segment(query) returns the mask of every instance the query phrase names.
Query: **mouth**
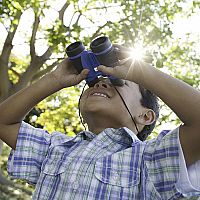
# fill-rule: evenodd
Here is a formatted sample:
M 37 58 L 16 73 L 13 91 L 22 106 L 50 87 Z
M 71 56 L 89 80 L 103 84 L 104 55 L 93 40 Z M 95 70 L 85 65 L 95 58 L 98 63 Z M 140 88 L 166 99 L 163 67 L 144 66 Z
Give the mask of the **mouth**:
M 104 92 L 96 91 L 92 91 L 94 92 L 91 92 L 89 96 L 96 96 L 104 98 L 110 98 L 110 96 Z

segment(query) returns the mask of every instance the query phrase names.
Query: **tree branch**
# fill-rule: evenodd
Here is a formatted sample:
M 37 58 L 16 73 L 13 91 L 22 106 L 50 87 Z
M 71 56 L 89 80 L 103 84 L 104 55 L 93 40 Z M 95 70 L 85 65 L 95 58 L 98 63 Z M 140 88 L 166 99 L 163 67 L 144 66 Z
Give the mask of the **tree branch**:
M 96 32 L 91 36 L 93 37 L 90 37 L 90 39 L 91 41 L 98 36 L 100 31 L 105 27 L 113 23 L 111 21 L 107 21 L 104 25 L 99 27 Z
M 79 14 L 75 23 L 74 24 L 75 27 L 78 23 L 82 14 L 79 10 Z
M 63 6 L 59 12 L 59 18 L 62 22 L 63 23 L 64 14 L 66 9 L 67 9 L 70 4 L 66 2 Z
M 75 11 L 72 16 L 70 20 L 69 27 L 70 27 L 73 19 L 75 15 L 78 11 Z
M 12 42 L 14 37 L 19 23 L 15 24 L 14 25 L 11 21 L 11 27 L 9 32 L 8 33 L 6 40 L 5 40 L 1 55 L 0 56 L 0 83 L 1 81 L 0 87 L 0 91 L 1 99 L 5 99 L 7 97 L 10 85 L 8 73 L 8 65 L 9 59 L 11 52 L 11 51 L 13 47 Z M 18 10 L 15 15 L 13 21 L 19 20 L 17 21 L 19 21 L 22 14 L 21 11 Z
M 35 51 L 35 45 L 36 35 L 40 21 L 39 16 L 38 17 L 36 12 L 35 15 L 35 19 L 33 25 L 32 33 L 30 43 L 30 53 L 32 60 L 33 58 L 36 54 Z
M 13 30 L 11 27 L 10 30 L 11 31 L 9 31 L 3 47 L 2 53 L 0 57 L 4 59 L 4 61 L 8 61 L 5 63 L 9 63 L 8 62 L 12 48 L 13 48 L 12 42 L 17 29 L 19 23 L 18 24 L 14 24 L 10 25 L 13 26 Z M 18 20 L 18 22 L 20 18 L 22 13 L 19 11 L 17 11 L 17 13 L 13 20 L 14 22 L 14 20 Z
M 107 21 L 104 25 L 100 26 L 97 30 L 92 36 L 91 38 L 90 36 L 90 40 L 92 40 L 97 37 L 98 37 L 100 32 L 104 27 L 114 24 L 116 22 Z M 127 17 L 125 18 L 124 18 L 117 22 L 117 23 L 121 23 L 127 20 L 129 18 Z
M 40 55 L 40 59 L 44 62 L 49 59 L 49 58 L 52 54 L 53 50 L 55 47 L 55 45 L 52 46 L 51 45 L 41 57 Z M 63 22 L 64 13 L 66 9 L 67 9 L 70 4 L 66 2 L 60 10 L 59 12 L 58 10 L 59 16 L 60 21 L 61 19 L 62 25 L 64 25 Z
M 48 48 L 44 54 L 39 57 L 42 62 L 44 62 L 49 59 L 49 58 L 52 54 L 53 50 L 55 46 L 54 45 L 49 47 Z
M 97 7 L 87 8 L 87 11 L 94 10 L 99 10 L 103 9 L 112 8 L 120 7 L 121 5 L 120 4 L 118 5 L 105 6 Z
M 34 57 L 31 57 L 31 61 L 30 64 L 27 69 L 25 73 L 21 75 L 20 79 L 19 79 L 18 83 L 13 86 L 12 91 L 10 91 L 10 94 L 12 94 L 18 91 L 29 84 L 33 78 L 35 74 L 43 65 L 50 57 L 51 56 L 54 49 L 56 45 L 55 43 L 54 45 L 53 45 L 49 47 L 48 48 L 43 55 L 39 56 L 35 55 Z M 65 3 L 59 12 L 59 18 L 62 22 L 63 24 L 63 19 L 64 13 L 66 9 L 69 5 L 68 3 Z M 32 36 L 34 32 L 35 31 L 32 31 Z M 36 25 L 35 28 L 37 28 Z M 38 29 L 34 30 L 37 31 L 37 30 Z M 34 40 L 34 37 L 33 38 Z
M 49 58 L 52 54 L 52 52 L 55 47 L 55 45 L 51 46 L 50 46 L 42 56 L 40 56 L 41 60 L 44 62 L 49 59 Z M 65 10 L 67 9 L 70 4 L 66 2 L 60 10 L 59 12 L 58 10 L 59 14 L 59 18 L 61 21 L 63 25 L 63 19 Z

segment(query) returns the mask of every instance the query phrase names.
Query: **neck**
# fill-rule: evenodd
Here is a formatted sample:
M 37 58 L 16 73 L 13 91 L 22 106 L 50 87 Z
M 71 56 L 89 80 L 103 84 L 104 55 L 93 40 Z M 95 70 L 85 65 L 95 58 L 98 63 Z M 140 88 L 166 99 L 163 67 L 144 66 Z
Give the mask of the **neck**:
M 104 129 L 109 128 L 113 128 L 118 129 L 116 128 L 126 127 L 133 131 L 135 133 L 137 133 L 135 126 L 132 121 L 123 122 L 119 121 L 115 121 L 111 116 L 106 116 L 104 115 L 100 117 L 101 116 L 95 117 L 93 114 L 92 116 L 88 116 L 86 121 L 88 126 L 89 131 L 93 132 L 94 134 L 98 134 L 104 130 Z
M 115 128 L 116 126 L 117 125 L 113 125 L 115 124 L 109 120 L 108 117 L 98 117 L 100 116 L 96 117 L 92 116 L 93 117 L 89 117 L 87 120 L 87 122 L 89 130 L 95 134 L 98 134 L 104 130 L 104 129 L 109 128 Z

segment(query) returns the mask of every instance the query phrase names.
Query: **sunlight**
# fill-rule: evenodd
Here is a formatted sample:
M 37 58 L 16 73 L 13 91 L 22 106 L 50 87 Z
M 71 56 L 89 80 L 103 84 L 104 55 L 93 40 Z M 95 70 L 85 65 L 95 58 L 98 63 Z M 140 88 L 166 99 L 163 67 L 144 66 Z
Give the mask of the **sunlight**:
M 130 56 L 135 60 L 143 60 L 143 59 L 145 55 L 145 49 L 141 46 L 143 45 L 137 44 L 132 48 L 130 49 L 132 49 L 130 53 Z

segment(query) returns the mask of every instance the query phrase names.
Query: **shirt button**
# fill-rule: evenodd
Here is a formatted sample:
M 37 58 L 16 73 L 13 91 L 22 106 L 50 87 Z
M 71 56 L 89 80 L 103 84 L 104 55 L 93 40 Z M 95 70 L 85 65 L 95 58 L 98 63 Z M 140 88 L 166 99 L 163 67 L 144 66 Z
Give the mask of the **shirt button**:
M 118 172 L 114 172 L 114 174 L 113 172 L 114 176 L 119 177 L 119 176 Z
M 120 181 L 119 180 L 119 176 L 116 172 L 112 179 L 116 182 Z
M 78 182 L 74 182 L 73 185 L 73 190 L 77 190 L 79 186 L 79 183 Z

